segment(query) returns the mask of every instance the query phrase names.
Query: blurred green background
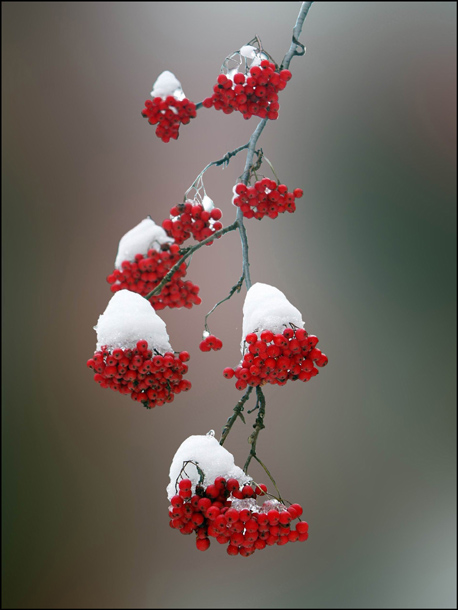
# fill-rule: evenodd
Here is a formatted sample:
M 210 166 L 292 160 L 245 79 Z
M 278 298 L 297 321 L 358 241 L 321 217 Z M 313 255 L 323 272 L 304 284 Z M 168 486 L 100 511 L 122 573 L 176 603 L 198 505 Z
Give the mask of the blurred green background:
M 330 363 L 312 383 L 267 388 L 266 426 L 257 450 L 274 475 L 284 496 L 303 504 L 311 535 L 306 543 L 269 548 L 248 559 L 231 557 L 216 543 L 200 554 L 191 539 L 168 528 L 166 492 L 169 465 L 177 448 L 188 435 L 220 430 L 240 395 L 220 371 L 238 363 L 244 289 L 211 316 L 211 330 L 225 342 L 222 351 L 205 355 L 198 350 L 204 315 L 239 278 L 242 264 L 239 237 L 232 233 L 194 255 L 187 277 L 201 286 L 202 306 L 161 312 L 175 350 L 189 349 L 192 391 L 153 412 L 94 383 L 85 363 L 96 348 L 94 326 L 111 296 L 105 277 L 112 271 L 119 237 L 149 214 L 160 223 L 206 164 L 247 141 L 258 120 L 202 109 L 176 142 L 163 144 L 139 114 L 157 76 L 164 68 L 176 73 L 188 97 L 197 102 L 210 94 L 224 57 L 257 35 L 277 62 L 287 52 L 299 2 L 147 2 L 3 2 L 2 6 L 3 128 L 3 479 L 3 607 L 14 608 L 245 608 L 440 608 L 456 606 L 456 182 L 456 3 L 363 2 L 313 4 L 301 35 L 308 52 L 291 63 L 293 78 L 282 95 L 279 120 L 269 123 L 258 141 L 284 183 L 305 190 L 295 215 L 247 222 L 253 280 L 276 285 L 302 313 L 309 332 L 317 334 Z M 206 191 L 223 211 L 226 224 L 232 221 L 231 188 L 244 166 L 241 154 L 225 170 L 213 168 L 205 176 Z M 241 467 L 247 454 L 251 421 L 236 424 L 226 444 Z M 266 478 L 255 465 L 251 473 L 262 482 Z

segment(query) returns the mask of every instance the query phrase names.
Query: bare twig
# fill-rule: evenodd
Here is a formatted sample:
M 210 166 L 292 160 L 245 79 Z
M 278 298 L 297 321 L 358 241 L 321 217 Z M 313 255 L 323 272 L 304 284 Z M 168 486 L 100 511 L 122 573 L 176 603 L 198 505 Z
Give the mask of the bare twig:
M 239 292 L 243 283 L 244 277 L 243 272 L 237 283 L 231 289 L 228 296 L 216 303 L 211 310 L 207 313 L 205 317 L 205 321 L 204 325 L 207 332 L 210 332 L 207 323 L 208 318 L 219 305 L 226 301 L 230 299 L 236 291 Z
M 195 188 L 205 172 L 212 166 L 219 166 L 223 165 L 225 168 L 229 163 L 230 159 L 249 146 L 249 143 L 244 145 L 237 148 L 232 151 L 228 152 L 220 159 L 212 162 L 208 164 L 196 178 L 190 188 L 186 191 L 184 199 L 186 200 L 186 196 L 188 192 Z

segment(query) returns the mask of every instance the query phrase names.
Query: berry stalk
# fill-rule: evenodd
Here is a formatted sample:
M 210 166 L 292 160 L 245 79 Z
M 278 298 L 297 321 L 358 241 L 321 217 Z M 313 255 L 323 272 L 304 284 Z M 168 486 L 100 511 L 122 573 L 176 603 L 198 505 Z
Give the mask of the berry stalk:
M 212 314 L 215 309 L 224 302 L 228 300 L 232 297 L 235 292 L 240 292 L 244 279 L 244 274 L 242 274 L 238 281 L 231 289 L 228 296 L 216 303 L 210 311 L 206 314 L 204 323 L 205 331 L 210 332 L 207 322 L 208 317 Z
M 228 420 L 222 431 L 222 436 L 220 441 L 220 445 L 223 445 L 235 421 L 239 417 L 244 421 L 242 413 L 244 405 L 249 398 L 254 387 L 250 386 L 244 395 L 237 404 L 234 408 L 234 412 L 232 416 Z

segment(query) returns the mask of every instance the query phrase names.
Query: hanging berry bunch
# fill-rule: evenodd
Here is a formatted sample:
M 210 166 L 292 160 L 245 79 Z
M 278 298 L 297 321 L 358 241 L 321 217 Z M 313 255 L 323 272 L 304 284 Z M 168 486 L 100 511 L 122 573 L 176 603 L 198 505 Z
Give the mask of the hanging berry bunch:
M 214 538 L 218 543 L 226 546 L 226 552 L 230 555 L 250 556 L 257 550 L 261 550 L 274 545 L 280 546 L 291 542 L 308 540 L 308 524 L 300 519 L 294 527 L 293 521 L 302 515 L 303 509 L 298 503 L 288 507 L 277 500 L 267 500 L 260 507 L 256 502 L 256 497 L 266 495 L 267 489 L 266 485 L 244 486 L 240 491 L 237 479 L 229 479 L 219 476 L 207 487 L 198 486 L 193 496 L 191 479 L 181 479 L 179 483 L 179 493 L 172 497 L 169 508 L 170 526 L 175 529 L 179 529 L 182 534 L 196 534 L 196 546 L 198 550 L 205 551 L 210 547 L 210 538 Z M 241 499 L 235 499 L 237 491 Z
M 124 394 L 130 394 L 132 399 L 142 403 L 147 408 L 172 402 L 175 394 L 189 390 L 192 384 L 182 378 L 188 369 L 189 353 L 184 351 L 175 354 L 171 347 L 165 324 L 150 305 L 147 300 L 135 293 L 127 290 L 121 290 L 112 297 L 104 313 L 100 316 L 96 327 L 97 337 L 97 344 L 94 356 L 87 361 L 87 366 L 95 371 L 94 380 L 104 388 L 109 388 Z
M 207 97 L 202 103 L 204 107 L 209 108 L 213 107 L 217 110 L 222 110 L 226 115 L 236 111 L 241 112 L 244 118 L 248 120 L 253 116 L 273 120 L 277 119 L 279 110 L 278 93 L 285 88 L 292 75 L 288 69 L 279 70 L 277 66 L 273 61 L 269 61 L 267 54 L 261 48 L 260 42 L 258 38 L 258 47 L 254 47 L 250 43 L 235 53 L 226 58 L 211 97 Z M 235 63 L 235 67 L 231 68 Z
M 222 212 L 219 208 L 205 209 L 204 205 L 198 201 L 194 200 L 186 200 L 186 201 L 171 208 L 170 213 L 171 218 L 163 221 L 162 225 L 168 236 L 172 237 L 176 244 L 181 244 L 192 236 L 197 241 L 201 241 L 209 237 L 223 226 L 220 220 L 222 216 Z
M 304 541 L 308 539 L 308 524 L 300 519 L 304 509 L 298 504 L 291 504 L 287 507 L 285 502 L 270 495 L 266 485 L 254 483 L 241 469 L 235 466 L 233 456 L 218 443 L 212 431 L 204 436 L 192 436 L 184 441 L 174 456 L 170 470 L 170 483 L 168 487 L 170 527 L 177 529 L 183 534 L 195 533 L 197 550 L 206 551 L 210 546 L 210 539 L 214 538 L 220 544 L 226 546 L 227 554 L 248 557 L 256 551 L 275 545 L 280 546 L 289 542 Z M 259 505 L 256 498 L 261 498 L 265 501 Z M 295 519 L 300 520 L 293 526 Z M 189 478 L 184 474 L 189 471 Z
M 251 287 L 246 296 L 243 312 L 244 316 L 243 328 L 244 336 L 242 343 L 242 361 L 235 369 L 228 367 L 224 369 L 223 374 L 227 379 L 236 378 L 236 389 L 243 390 L 248 386 L 262 386 L 267 383 L 281 385 L 285 385 L 288 380 L 300 380 L 306 382 L 318 374 L 318 367 L 324 367 L 328 362 L 328 357 L 317 348 L 318 338 L 303 329 L 304 324 L 300 313 L 276 287 L 258 283 Z
M 154 222 L 151 218 L 147 218 L 121 238 L 115 263 L 115 270 L 106 278 L 113 293 L 126 289 L 148 298 L 154 309 L 161 310 L 166 307 L 175 308 L 185 307 L 190 308 L 201 303 L 198 286 L 189 281 L 182 281 L 188 271 L 184 262 L 180 265 L 169 282 L 165 284 L 158 295 L 149 296 L 159 285 L 167 274 L 180 259 L 180 249 L 173 239 L 167 237 L 166 232 Z
M 219 351 L 224 346 L 221 340 L 215 336 L 208 333 L 204 338 L 199 345 L 199 349 L 203 352 L 215 351 Z
M 163 142 L 168 142 L 172 139 L 178 139 L 179 135 L 179 128 L 181 124 L 185 125 L 189 123 L 191 119 L 196 117 L 196 105 L 185 97 L 180 83 L 172 73 L 168 71 L 164 71 L 158 78 L 153 87 L 151 94 L 153 99 L 145 101 L 145 106 L 141 113 L 143 117 L 147 118 L 150 125 L 157 125 L 155 133 Z
M 236 388 L 243 391 L 248 385 L 256 387 L 268 383 L 272 384 L 285 385 L 288 380 L 299 380 L 306 382 L 319 373 L 317 367 L 324 367 L 328 362 L 328 357 L 315 347 L 319 340 L 315 335 L 308 335 L 304 329 L 288 327 L 282 333 L 275 334 L 270 331 L 263 331 L 259 336 L 255 333 L 248 334 L 245 339 L 248 348 L 240 365 L 234 369 L 229 367 L 224 369 L 223 373 L 226 378 L 236 377 Z
M 174 395 L 190 389 L 192 384 L 182 376 L 189 370 L 185 362 L 190 359 L 188 352 L 183 351 L 177 355 L 171 352 L 166 352 L 163 356 L 156 350 L 149 350 L 147 341 L 139 341 L 134 349 L 126 349 L 116 348 L 110 351 L 106 345 L 94 353 L 94 357 L 87 361 L 87 366 L 95 371 L 94 380 L 104 388 L 109 388 L 124 394 L 130 394 L 131 398 L 149 409 L 167 403 L 173 402 Z
M 243 183 L 238 183 L 233 189 L 234 196 L 232 202 L 235 206 L 240 208 L 245 218 L 255 218 L 261 220 L 265 215 L 274 220 L 281 213 L 287 212 L 292 213 L 296 211 L 295 199 L 303 196 L 303 190 L 297 187 L 293 192 L 289 192 L 287 186 L 276 182 L 268 178 L 262 178 L 262 180 L 257 180 L 253 186 L 248 186 Z

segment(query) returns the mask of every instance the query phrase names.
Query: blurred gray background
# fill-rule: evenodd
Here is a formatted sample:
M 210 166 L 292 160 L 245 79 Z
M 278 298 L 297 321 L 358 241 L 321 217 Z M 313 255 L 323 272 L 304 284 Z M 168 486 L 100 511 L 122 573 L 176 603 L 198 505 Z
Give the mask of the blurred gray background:
M 158 74 L 166 68 L 177 74 L 188 97 L 197 102 L 210 94 L 224 57 L 258 34 L 269 53 L 279 62 L 288 48 L 300 2 L 147 2 L 3 2 L 2 6 L 3 126 L 3 607 L 14 608 L 357 608 L 439 608 L 456 606 L 456 382 L 456 184 L 456 3 L 365 2 L 313 4 L 301 35 L 308 52 L 291 63 L 293 78 L 282 95 L 279 120 L 269 123 L 258 141 L 284 183 L 305 190 L 296 214 L 247 222 L 253 280 L 276 285 L 303 314 L 309 332 L 317 334 L 330 363 L 314 381 L 267 388 L 266 428 L 259 437 L 258 450 L 286 497 L 303 504 L 310 527 L 309 541 L 266 549 L 247 559 L 230 556 L 215 542 L 205 554 L 196 550 L 194 540 L 168 528 L 166 492 L 169 465 L 177 448 L 187 436 L 221 429 L 240 395 L 220 371 L 238 363 L 244 291 L 220 307 L 210 319 L 212 331 L 225 342 L 222 351 L 205 355 L 198 350 L 205 314 L 240 277 L 241 253 L 238 235 L 232 233 L 194 255 L 187 277 L 201 286 L 202 306 L 161 312 L 175 350 L 189 349 L 192 391 L 153 411 L 96 384 L 85 364 L 96 348 L 94 326 L 111 296 L 105 277 L 112 271 L 119 237 L 149 214 L 160 223 L 206 164 L 247 141 L 259 120 L 202 109 L 176 142 L 162 143 L 139 113 Z M 246 155 L 240 154 L 227 169 L 213 168 L 204 177 L 208 194 L 223 211 L 225 224 L 232 222 L 231 188 L 242 170 Z M 238 421 L 225 445 L 242 467 L 254 414 L 245 426 Z M 252 476 L 269 483 L 255 464 Z

